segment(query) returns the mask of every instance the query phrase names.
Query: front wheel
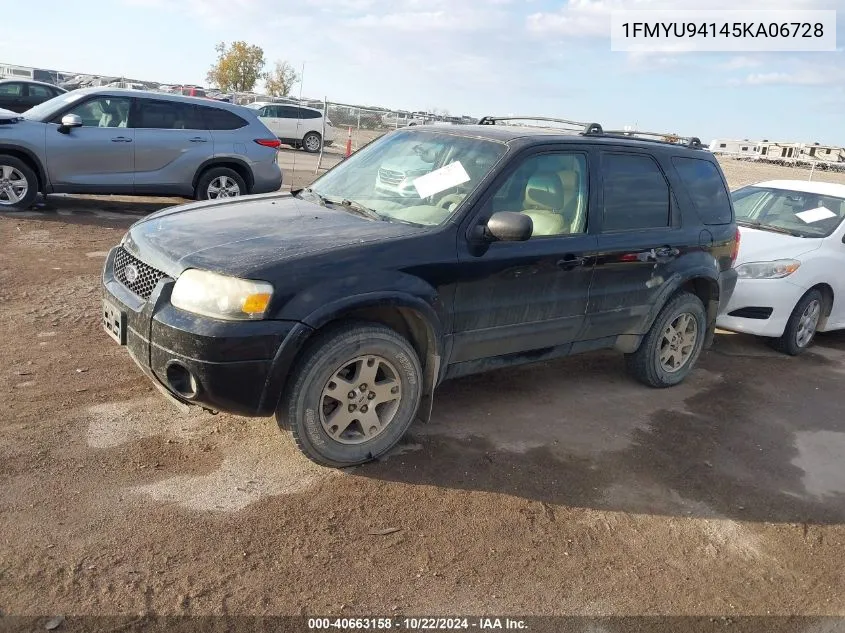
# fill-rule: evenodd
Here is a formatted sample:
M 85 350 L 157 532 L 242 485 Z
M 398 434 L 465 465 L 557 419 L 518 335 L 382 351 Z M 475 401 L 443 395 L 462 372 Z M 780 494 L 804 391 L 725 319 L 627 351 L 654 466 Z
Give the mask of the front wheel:
M 659 388 L 672 386 L 682 382 L 692 369 L 700 354 L 706 334 L 706 317 L 703 304 L 697 296 L 687 292 L 681 292 L 674 296 L 662 309 L 637 351 L 626 356 L 628 369 L 635 378 L 647 385 Z
M 382 325 L 350 323 L 321 334 L 308 349 L 294 371 L 292 382 L 276 413 L 280 426 L 289 428 L 298 447 L 309 459 L 324 466 L 345 467 L 364 463 L 389 451 L 404 435 L 415 417 L 422 396 L 422 369 L 416 353 L 408 341 L 393 330 Z
M 818 290 L 810 290 L 798 302 L 792 312 L 782 336 L 776 339 L 770 339 L 770 344 L 777 350 L 789 355 L 795 356 L 804 352 L 811 344 L 817 331 L 818 325 L 822 314 L 823 296 Z
M 38 182 L 35 172 L 25 163 L 16 157 L 4 155 L 0 157 L 0 209 L 13 209 L 20 210 L 29 208 L 36 198 L 38 191 Z

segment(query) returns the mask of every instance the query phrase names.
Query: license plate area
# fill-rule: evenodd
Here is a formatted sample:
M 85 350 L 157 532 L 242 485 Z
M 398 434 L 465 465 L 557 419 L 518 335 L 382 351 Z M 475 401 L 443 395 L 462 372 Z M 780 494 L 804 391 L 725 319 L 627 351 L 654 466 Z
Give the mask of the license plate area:
M 119 345 L 126 345 L 126 332 L 127 328 L 126 321 L 126 313 L 121 310 L 110 302 L 104 299 L 102 313 L 102 322 L 105 330 Z

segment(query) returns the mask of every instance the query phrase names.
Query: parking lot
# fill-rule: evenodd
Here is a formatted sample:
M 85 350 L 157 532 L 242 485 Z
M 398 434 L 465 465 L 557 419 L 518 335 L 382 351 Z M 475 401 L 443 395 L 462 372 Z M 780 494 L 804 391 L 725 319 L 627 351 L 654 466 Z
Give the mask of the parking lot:
M 377 463 L 343 471 L 324 469 L 309 463 L 273 421 L 194 412 L 184 415 L 162 399 L 129 358 L 101 329 L 99 277 L 105 255 L 137 217 L 181 200 L 52 196 L 32 212 L 0 214 L 0 434 L 0 612 L 48 618 L 58 614 L 356 614 L 789 615 L 845 615 L 845 394 L 845 333 L 820 335 L 810 352 L 797 358 L 780 355 L 756 339 L 722 332 L 686 382 L 669 390 L 653 391 L 628 378 L 621 355 L 602 352 L 446 382 L 438 389 L 432 423 L 414 427 L 399 450 Z M 732 187 L 774 177 L 806 178 L 808 172 L 727 161 L 724 167 Z M 280 153 L 287 185 L 303 186 L 315 176 L 316 156 L 287 150 Z M 814 174 L 816 180 L 845 180 L 842 175 Z

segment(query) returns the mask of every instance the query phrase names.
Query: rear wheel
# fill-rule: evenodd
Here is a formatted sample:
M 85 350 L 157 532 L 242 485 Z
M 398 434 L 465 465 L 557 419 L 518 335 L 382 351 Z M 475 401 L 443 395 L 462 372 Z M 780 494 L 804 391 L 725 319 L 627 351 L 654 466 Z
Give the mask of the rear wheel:
M 793 310 L 782 336 L 776 339 L 769 339 L 771 345 L 778 351 L 794 356 L 804 352 L 811 344 L 817 331 L 818 325 L 822 315 L 823 295 L 817 290 L 811 290 L 800 299 Z
M 320 151 L 322 142 L 319 134 L 315 132 L 310 132 L 303 137 L 302 146 L 307 153 L 315 153 Z
M 675 385 L 683 381 L 692 369 L 700 354 L 706 334 L 706 317 L 703 304 L 697 296 L 687 292 L 681 292 L 674 296 L 663 308 L 636 352 L 627 355 L 626 359 L 629 370 L 635 378 L 647 385 L 660 388 Z
M 411 424 L 419 406 L 422 392 L 422 369 L 416 353 L 408 341 L 396 332 L 382 325 L 355 323 L 337 327 L 320 335 L 305 353 L 294 372 L 291 384 L 277 411 L 277 419 L 281 426 L 289 428 L 298 447 L 311 460 L 324 466 L 343 467 L 364 463 L 387 452 L 400 440 Z
M 235 171 L 227 167 L 213 167 L 204 172 L 198 181 L 195 197 L 200 200 L 212 200 L 216 199 L 236 197 L 247 194 L 247 187 L 242 177 Z
M 0 155 L 0 209 L 25 209 L 30 207 L 36 198 L 38 191 L 38 183 L 36 174 L 27 164 L 14 156 Z

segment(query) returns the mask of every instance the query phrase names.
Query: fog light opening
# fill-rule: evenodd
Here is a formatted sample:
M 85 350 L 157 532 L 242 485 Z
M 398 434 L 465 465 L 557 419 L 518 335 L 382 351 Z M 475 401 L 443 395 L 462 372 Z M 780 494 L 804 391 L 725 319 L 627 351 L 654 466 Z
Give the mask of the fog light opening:
M 167 365 L 166 372 L 166 376 L 169 387 L 183 398 L 190 399 L 196 397 L 199 390 L 199 386 L 196 379 L 187 368 L 176 362 L 172 361 Z

